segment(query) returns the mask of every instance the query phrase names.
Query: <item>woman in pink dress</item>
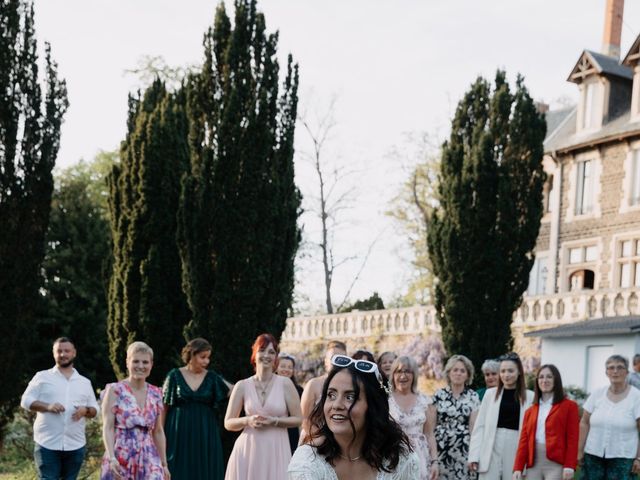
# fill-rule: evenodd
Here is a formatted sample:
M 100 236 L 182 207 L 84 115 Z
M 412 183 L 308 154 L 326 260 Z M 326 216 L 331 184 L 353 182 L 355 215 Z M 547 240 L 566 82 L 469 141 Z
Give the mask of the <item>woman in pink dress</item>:
M 153 350 L 143 342 L 134 342 L 127 348 L 127 368 L 130 374 L 125 380 L 107 385 L 102 405 L 103 427 L 103 439 L 105 447 L 105 454 L 102 461 L 101 480 L 169 480 L 170 476 L 167 466 L 165 437 L 161 417 L 163 406 L 161 389 L 145 382 L 150 373 L 153 361 Z
M 256 372 L 253 376 L 236 383 L 231 394 L 224 422 L 226 430 L 242 432 L 235 444 L 227 465 L 225 480 L 286 480 L 288 464 L 291 458 L 291 451 L 288 438 L 287 428 L 300 426 L 301 421 L 300 400 L 297 392 L 290 378 L 276 375 L 278 344 L 271 334 L 261 334 L 255 341 L 252 349 L 251 362 Z M 244 408 L 245 416 L 239 417 Z

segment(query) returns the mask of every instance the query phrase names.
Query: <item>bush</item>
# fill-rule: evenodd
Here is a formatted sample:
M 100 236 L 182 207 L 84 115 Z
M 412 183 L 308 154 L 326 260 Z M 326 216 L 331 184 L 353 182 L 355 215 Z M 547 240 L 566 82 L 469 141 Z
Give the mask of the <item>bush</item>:
M 564 386 L 565 392 L 570 399 L 576 402 L 579 405 L 580 409 L 588 397 L 588 393 L 579 387 L 573 385 Z
M 443 363 L 445 356 L 445 352 L 443 343 L 438 337 L 430 336 L 424 337 L 420 334 L 398 351 L 396 353 L 400 356 L 404 356 L 413 357 L 418 364 L 420 376 L 425 378 L 438 380 L 443 378 Z
M 37 477 L 33 460 L 33 433 L 32 426 L 35 415 L 20 409 L 14 414 L 14 419 L 7 428 L 4 447 L 0 454 L 0 479 L 23 480 L 32 480 Z M 104 452 L 101 436 L 101 420 L 97 418 L 92 420 L 88 420 L 86 432 L 87 438 L 87 452 L 78 480 L 89 480 L 98 479 L 101 459 Z

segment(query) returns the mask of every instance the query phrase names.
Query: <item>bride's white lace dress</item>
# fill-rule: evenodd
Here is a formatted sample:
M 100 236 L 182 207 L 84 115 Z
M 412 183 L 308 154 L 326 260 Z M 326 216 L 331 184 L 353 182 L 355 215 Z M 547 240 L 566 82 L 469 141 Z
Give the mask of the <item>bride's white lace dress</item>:
M 333 468 L 322 456 L 317 453 L 315 448 L 309 445 L 302 445 L 296 449 L 288 468 L 288 480 L 339 480 Z M 411 452 L 401 457 L 395 471 L 391 472 L 379 472 L 375 480 L 414 480 L 419 478 L 419 467 L 418 458 L 415 453 Z

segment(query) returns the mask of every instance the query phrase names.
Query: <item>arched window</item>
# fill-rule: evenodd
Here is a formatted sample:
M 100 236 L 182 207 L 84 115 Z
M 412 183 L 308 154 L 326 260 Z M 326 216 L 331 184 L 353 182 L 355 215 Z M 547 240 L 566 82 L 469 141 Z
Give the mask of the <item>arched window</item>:
M 594 288 L 595 273 L 592 270 L 584 269 L 572 273 L 569 278 L 570 291 L 589 290 L 595 289 Z

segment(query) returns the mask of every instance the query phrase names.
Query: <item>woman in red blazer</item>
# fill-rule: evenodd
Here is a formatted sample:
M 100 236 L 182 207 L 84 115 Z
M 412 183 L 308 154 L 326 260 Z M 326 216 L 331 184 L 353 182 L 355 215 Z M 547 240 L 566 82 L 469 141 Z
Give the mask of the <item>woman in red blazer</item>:
M 578 405 L 565 396 L 559 371 L 554 365 L 549 364 L 541 366 L 537 375 L 533 405 L 525 413 L 518 448 L 514 465 L 513 480 L 520 480 L 526 468 L 526 480 L 572 480 L 577 463 L 579 428 Z

